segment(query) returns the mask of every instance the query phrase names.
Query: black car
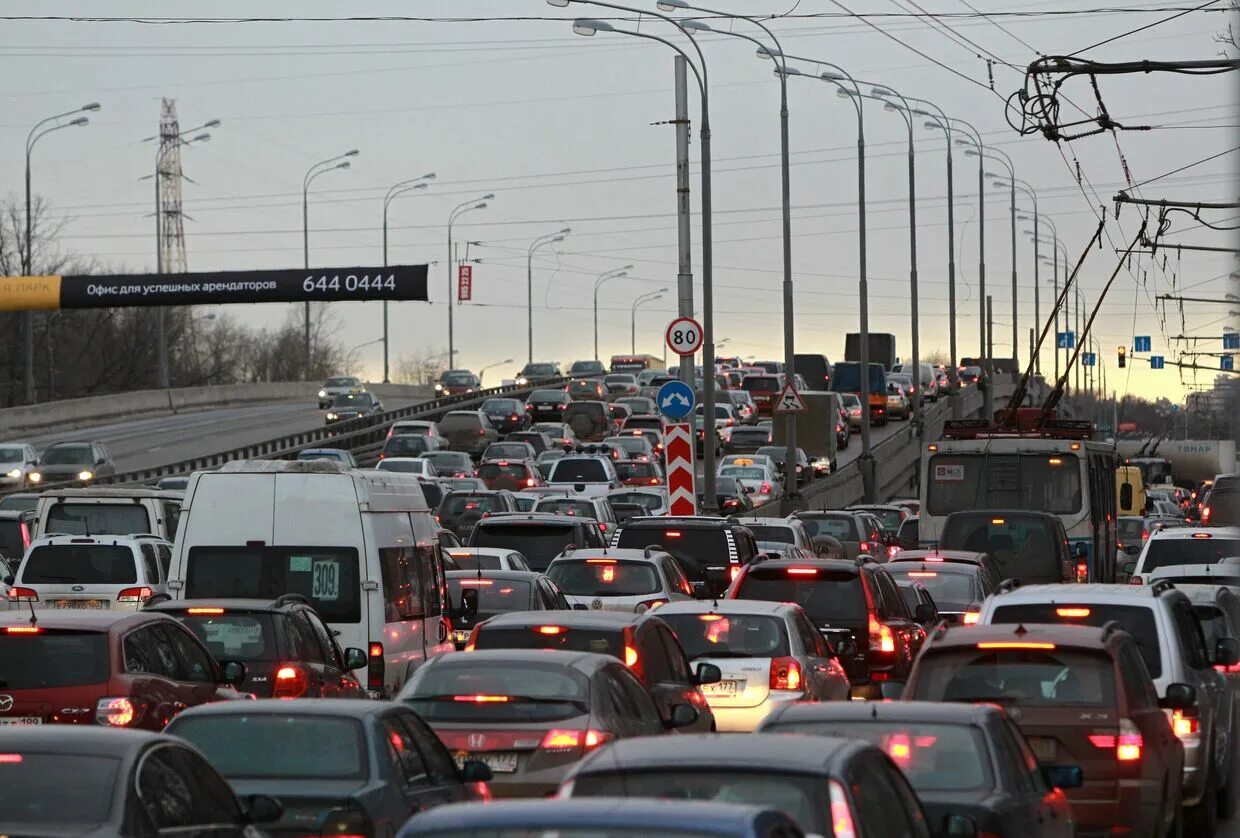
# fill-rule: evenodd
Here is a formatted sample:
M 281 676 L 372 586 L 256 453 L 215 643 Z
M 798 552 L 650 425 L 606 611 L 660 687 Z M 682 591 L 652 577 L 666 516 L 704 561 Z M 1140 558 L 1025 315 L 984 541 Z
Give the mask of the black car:
M 491 514 L 516 511 L 516 504 L 511 492 L 503 490 L 482 490 L 480 491 L 451 491 L 445 494 L 438 508 L 437 516 L 442 527 L 454 533 L 462 540 L 466 540 L 479 521 Z
M 484 764 L 466 761 L 460 768 L 432 730 L 406 704 L 369 700 L 306 700 L 292 702 L 269 700 L 219 703 L 214 712 L 186 710 L 166 730 L 198 747 L 241 796 L 261 791 L 273 793 L 284 807 L 283 816 L 270 830 L 277 835 L 384 835 L 416 813 L 442 804 L 485 800 L 479 783 L 491 780 L 491 770 Z
M 520 385 L 557 378 L 561 376 L 558 364 L 550 362 L 532 362 L 526 364 L 516 376 L 516 383 Z
M 798 447 L 796 451 L 796 470 L 798 486 L 810 483 L 819 476 L 826 476 L 816 474 L 804 450 Z M 785 467 L 787 450 L 786 446 L 772 445 L 759 448 L 754 454 L 770 457 L 774 461 L 778 474 L 783 475 Z
M 512 443 L 527 443 L 533 450 L 533 457 L 535 458 L 544 451 L 556 449 L 557 445 L 548 435 L 542 432 L 533 430 L 512 432 L 506 437 L 505 442 Z
M 183 600 L 159 602 L 144 609 L 166 613 L 184 623 L 207 647 L 218 662 L 240 661 L 245 667 L 245 678 L 238 688 L 261 698 L 365 698 L 365 689 L 352 672 L 366 669 L 368 661 L 365 650 L 357 648 L 340 649 L 334 635 L 306 598 L 298 594 L 287 594 L 275 600 L 235 599 Z
M 747 565 L 758 553 L 756 542 L 751 532 L 740 522 L 728 518 L 659 516 L 632 519 L 618 528 L 610 546 L 637 549 L 657 545 L 676 558 L 691 582 L 707 582 L 707 568 L 714 567 L 726 568 L 726 572 L 734 576 L 741 566 Z
M 569 376 L 574 377 L 604 375 L 607 371 L 603 363 L 597 360 L 579 360 L 573 362 L 569 370 Z
M 929 619 L 928 613 L 912 614 L 891 575 L 880 564 L 836 559 L 820 560 L 778 559 L 752 563 L 742 568 L 726 594 L 728 598 L 788 602 L 799 604 L 813 623 L 831 643 L 852 684 L 854 698 L 898 697 L 927 634 L 919 624 Z
M 461 451 L 447 451 L 440 450 L 428 452 L 419 456 L 433 464 L 440 478 L 472 478 L 474 473 L 474 466 L 473 461 L 469 454 Z
M 416 434 L 400 434 L 389 437 L 385 440 L 380 459 L 384 459 L 388 457 L 419 457 L 424 454 L 441 449 L 437 438 L 426 435 Z
M 203 755 L 180 739 L 165 734 L 85 725 L 39 725 L 6 728 L 0 755 L 0 783 L 4 804 L 0 809 L 0 833 L 7 835 L 124 835 L 133 838 L 153 838 L 164 835 L 209 835 L 221 838 L 241 838 L 252 834 L 249 825 L 279 820 L 282 814 L 281 803 L 263 794 L 240 799 Z
M 943 521 L 938 540 L 939 549 L 986 553 L 993 557 L 998 566 L 1002 579 L 1018 578 L 1023 585 L 1099 581 L 1084 579 L 1087 571 L 1082 558 L 1079 571 L 1069 550 L 1065 528 L 1059 516 L 1051 513 L 1012 509 L 982 509 L 950 513 Z
M 738 480 L 731 477 L 721 476 L 716 478 L 716 497 L 717 507 L 723 515 L 738 515 L 753 510 L 753 505 L 751 499 Z M 699 493 L 698 497 L 699 507 L 703 505 L 706 496 Z
M 531 392 L 526 401 L 527 411 L 535 422 L 557 422 L 571 399 L 565 389 L 537 389 Z
M 554 582 L 543 573 L 529 571 L 479 569 L 450 571 L 445 574 L 447 585 L 448 613 L 453 625 L 452 639 L 457 651 L 464 649 L 472 628 L 476 625 L 498 614 L 516 611 L 550 611 L 571 610 L 571 606 Z
M 501 434 L 505 434 L 526 429 L 531 425 L 532 420 L 521 400 L 512 398 L 493 398 L 485 400 L 481 407 L 481 411 Z
M 908 779 L 925 809 L 933 831 L 946 833 L 949 819 L 963 816 L 973 822 L 975 834 L 1032 838 L 1071 838 L 1074 834 L 1070 804 L 1062 789 L 1081 786 L 1081 768 L 1074 766 L 1039 766 L 1023 735 L 1003 709 L 992 704 L 957 704 L 906 701 L 859 704 L 850 702 L 780 704 L 759 727 L 760 734 L 804 734 L 865 740 L 883 749 Z M 752 754 L 747 742 L 746 759 Z
M 109 452 L 102 442 L 75 441 L 71 442 L 57 442 L 50 445 L 42 452 L 39 465 L 28 474 L 27 481 L 33 487 L 65 483 L 76 483 L 88 485 L 97 477 L 112 476 L 115 472 L 115 465 Z
M 553 559 L 568 547 L 586 548 L 603 547 L 606 542 L 598 522 L 592 519 L 574 516 L 531 512 L 487 516 L 475 525 L 469 535 L 467 547 L 500 547 L 520 552 L 533 570 L 545 571 Z
M 723 443 L 723 454 L 750 454 L 755 453 L 761 448 L 772 443 L 772 434 L 769 428 L 761 426 L 737 426 L 732 429 L 728 437 Z
M 950 551 L 914 551 L 900 553 L 883 567 L 900 583 L 918 582 L 926 588 L 934 599 L 939 615 L 952 624 L 959 624 L 976 617 L 982 600 L 999 590 L 999 579 L 983 560 L 975 561 L 968 560 L 975 554 L 957 554 Z M 973 618 L 965 617 L 971 613 Z
M 350 392 L 336 396 L 325 414 L 325 424 L 329 425 L 377 414 L 383 412 L 383 405 L 373 393 L 367 392 Z

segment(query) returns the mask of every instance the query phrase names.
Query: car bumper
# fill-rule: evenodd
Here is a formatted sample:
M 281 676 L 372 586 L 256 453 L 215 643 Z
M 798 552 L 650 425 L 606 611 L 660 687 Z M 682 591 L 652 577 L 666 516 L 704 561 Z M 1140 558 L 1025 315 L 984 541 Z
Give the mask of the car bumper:
M 496 773 L 488 784 L 493 798 L 530 798 L 549 797 L 556 793 L 563 780 L 576 762 L 572 762 L 561 766 L 534 771 L 520 771 L 510 774 Z
M 801 691 L 781 691 L 768 694 L 768 698 L 760 704 L 752 707 L 739 707 L 717 706 L 706 699 L 716 722 L 716 729 L 720 732 L 730 732 L 745 733 L 752 732 L 776 709 L 785 705 L 804 700 L 806 695 Z
M 1120 781 L 1115 798 L 1099 798 L 1069 794 L 1069 801 L 1076 824 L 1076 838 L 1087 838 L 1120 834 L 1123 827 L 1129 827 L 1123 834 L 1140 835 L 1162 835 L 1162 826 L 1156 822 L 1161 818 L 1157 808 L 1162 801 L 1160 786 L 1156 781 Z
M 23 474 L 22 476 L 14 478 L 6 475 L 0 475 L 0 488 L 5 488 L 24 487 L 27 485 L 26 476 Z

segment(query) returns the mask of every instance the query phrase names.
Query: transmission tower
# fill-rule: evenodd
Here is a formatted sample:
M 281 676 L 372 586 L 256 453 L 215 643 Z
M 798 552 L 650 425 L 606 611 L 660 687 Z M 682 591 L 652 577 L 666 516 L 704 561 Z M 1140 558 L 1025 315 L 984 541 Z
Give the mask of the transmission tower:
M 182 210 L 180 146 L 183 142 L 180 133 L 175 100 L 164 98 L 162 102 L 160 122 L 160 145 L 158 161 L 159 229 L 160 238 L 159 255 L 159 271 L 169 273 L 187 272 L 187 265 Z

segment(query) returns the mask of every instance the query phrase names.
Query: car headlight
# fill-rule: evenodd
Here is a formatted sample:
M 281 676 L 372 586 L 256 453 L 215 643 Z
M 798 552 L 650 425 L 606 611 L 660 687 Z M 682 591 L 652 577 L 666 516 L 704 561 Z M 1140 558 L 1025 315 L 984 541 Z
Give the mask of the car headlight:
M 317 393 L 319 398 L 324 398 L 327 396 L 327 392 L 325 390 L 321 390 Z
M 438 383 L 434 385 L 434 389 L 437 391 L 441 391 L 445 388 L 442 384 Z
M 29 482 L 34 483 L 39 483 L 42 479 L 42 475 L 37 472 L 31 472 L 28 476 Z
M 326 420 L 335 420 L 339 418 L 337 414 L 330 412 L 326 413 Z
M 7 476 L 14 479 L 22 477 L 22 472 L 20 468 L 15 468 L 7 472 Z
M 79 480 L 89 480 L 93 478 L 93 473 L 89 470 L 84 470 L 79 472 L 77 476 Z

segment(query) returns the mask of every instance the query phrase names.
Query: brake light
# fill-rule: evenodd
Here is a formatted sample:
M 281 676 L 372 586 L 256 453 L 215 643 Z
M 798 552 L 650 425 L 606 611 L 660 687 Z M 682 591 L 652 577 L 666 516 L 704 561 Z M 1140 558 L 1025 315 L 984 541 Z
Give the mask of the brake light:
M 5 634 L 38 634 L 43 632 L 43 628 L 36 626 L 11 626 L 5 628 Z
M 892 760 L 902 767 L 906 767 L 911 759 L 912 747 L 908 736 L 904 734 L 893 734 L 889 739 L 887 746 L 887 751 Z
M 23 756 L 20 754 L 5 753 L 0 755 L 0 764 L 20 764 L 23 760 Z
M 1116 759 L 1121 762 L 1134 762 L 1140 760 L 1143 746 L 1143 737 L 1133 722 L 1127 719 L 1121 719 L 1118 739 L 1116 745 Z
M 127 727 L 139 721 L 145 709 L 144 703 L 134 701 L 127 697 L 110 697 L 99 699 L 96 705 L 96 712 L 95 719 L 98 724 L 117 727 Z
M 613 733 L 596 729 L 578 730 L 550 729 L 545 735 L 540 745 L 541 750 L 561 751 L 575 749 L 581 747 L 588 751 L 616 738 Z
M 802 683 L 802 674 L 800 664 L 794 657 L 780 657 L 772 659 L 770 666 L 769 689 L 774 690 L 800 690 Z
M 737 565 L 731 565 L 729 568 L 729 575 L 730 581 L 735 581 L 739 575 L 740 571 L 740 567 Z
M 510 697 L 503 695 L 456 695 L 452 697 L 455 702 L 472 703 L 506 703 L 510 701 Z
M 1079 583 L 1086 583 L 1088 580 L 1088 563 L 1085 561 L 1078 561 L 1076 565 L 1076 581 Z
M 789 576 L 816 576 L 819 571 L 815 568 L 791 567 L 786 571 Z
M 192 607 L 187 610 L 188 615 L 221 615 L 225 613 L 225 609 L 216 607 Z
M 894 558 L 900 551 L 900 547 L 896 545 L 892 545 L 888 547 L 888 558 Z
M 461 579 L 456 582 L 462 587 L 471 587 L 488 586 L 493 585 L 494 580 L 486 579 Z
M 367 684 L 369 689 L 376 690 L 381 690 L 385 682 L 385 661 L 383 644 L 378 642 L 370 642 L 368 648 Z
M 1208 506 L 1204 506 L 1202 509 L 1201 517 L 1202 525 L 1207 524 L 1211 515 L 1211 508 Z
M 272 697 L 280 699 L 293 699 L 303 696 L 309 688 L 309 673 L 300 666 L 286 665 L 277 669 Z
M 834 838 L 857 838 L 857 833 L 851 809 L 844 786 L 838 780 L 829 780 L 830 814 Z
M 674 538 L 680 538 L 683 534 L 679 531 L 666 531 L 665 534 L 667 537 Z
M 972 610 L 967 610 L 962 617 L 962 625 L 975 625 L 979 623 L 980 619 L 980 612 Z
M 1199 717 L 1193 716 L 1186 716 L 1182 711 L 1177 709 L 1172 712 L 1171 717 L 1171 723 L 1172 729 L 1176 736 L 1182 739 L 1188 737 L 1195 737 L 1200 735 L 1200 721 Z
M 894 635 L 889 626 L 879 622 L 875 616 L 871 613 L 869 620 L 870 647 L 882 653 L 895 653 Z
M 768 494 L 772 491 L 771 484 L 765 480 L 760 487 L 759 494 Z
M 1141 537 L 1143 541 L 1148 539 L 1149 538 L 1149 534 L 1148 530 L 1143 529 Z
M 939 573 L 931 571 L 910 571 L 907 575 L 912 578 L 936 578 Z
M 12 587 L 9 592 L 9 599 L 13 602 L 35 602 L 39 601 L 38 593 L 34 589 L 22 587 Z
M 1057 644 L 1045 642 L 1035 642 L 1017 641 L 1013 642 L 1005 641 L 990 641 L 976 643 L 978 650 L 1054 650 Z
M 1087 608 L 1073 607 L 1063 607 L 1055 609 L 1058 617 L 1069 619 L 1079 619 L 1089 617 L 1091 613 L 1091 609 Z
M 146 586 L 121 589 L 117 597 L 117 602 L 128 603 L 139 602 L 143 602 L 151 597 L 153 593 L 152 589 Z
M 638 661 L 638 653 L 634 646 L 626 645 L 624 651 L 624 661 L 627 667 L 634 667 Z
M 870 552 L 871 544 L 867 541 L 862 541 L 859 545 L 859 551 L 867 554 Z
M 542 635 L 552 636 L 561 634 L 566 632 L 565 628 L 561 626 L 547 625 L 535 627 L 536 632 Z
M 471 652 L 475 650 L 479 632 L 479 626 L 475 626 L 471 631 L 463 650 L 466 652 Z

